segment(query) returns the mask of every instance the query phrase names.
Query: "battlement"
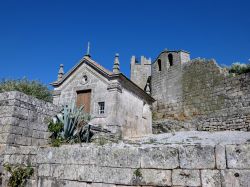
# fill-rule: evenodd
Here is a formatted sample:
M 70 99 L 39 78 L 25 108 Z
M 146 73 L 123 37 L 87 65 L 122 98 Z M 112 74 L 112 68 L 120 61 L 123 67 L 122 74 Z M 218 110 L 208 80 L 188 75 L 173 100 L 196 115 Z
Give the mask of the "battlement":
M 151 58 L 146 58 L 145 56 L 141 56 L 140 61 L 137 60 L 135 56 L 132 56 L 131 59 L 130 69 L 131 71 L 131 75 L 130 79 L 135 83 L 141 88 L 145 90 L 146 88 L 147 81 L 148 79 L 151 75 Z
M 135 57 L 137 56 L 132 56 L 131 59 L 131 66 L 132 64 L 137 65 L 151 65 L 151 58 L 148 58 L 148 60 L 145 56 L 141 56 L 140 61 L 137 61 L 139 60 Z
M 168 67 L 173 65 L 180 64 L 184 64 L 189 61 L 190 61 L 190 53 L 186 51 L 182 50 L 168 50 L 166 49 L 162 51 L 154 61 L 152 64 L 156 63 L 157 62 L 159 66 L 159 63 L 162 63 L 162 66 L 166 67 L 168 70 Z

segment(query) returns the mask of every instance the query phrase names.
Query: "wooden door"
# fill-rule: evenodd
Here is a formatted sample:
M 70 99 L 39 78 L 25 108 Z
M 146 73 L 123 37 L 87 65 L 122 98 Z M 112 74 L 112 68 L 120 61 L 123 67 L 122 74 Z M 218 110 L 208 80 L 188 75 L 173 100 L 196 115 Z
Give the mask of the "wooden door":
M 85 90 L 83 91 L 78 91 L 77 93 L 77 97 L 76 104 L 78 107 L 83 106 L 84 106 L 84 111 L 88 113 L 90 113 L 91 96 L 91 90 Z

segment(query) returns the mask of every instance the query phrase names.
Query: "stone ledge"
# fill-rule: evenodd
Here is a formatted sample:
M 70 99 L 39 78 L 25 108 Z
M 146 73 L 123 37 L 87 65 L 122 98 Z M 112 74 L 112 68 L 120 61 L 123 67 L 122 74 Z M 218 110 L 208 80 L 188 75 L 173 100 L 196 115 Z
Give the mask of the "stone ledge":
M 36 173 L 30 182 L 36 186 L 40 186 L 69 185 L 106 186 L 191 186 L 214 187 L 221 186 L 226 187 L 234 185 L 239 186 L 249 186 L 250 168 L 248 161 L 250 149 L 250 144 L 245 143 L 240 145 L 232 144 L 229 145 L 224 142 L 220 145 L 208 145 L 201 141 L 200 145 L 191 145 L 186 143 L 173 144 L 169 145 L 152 142 L 149 144 L 145 143 L 127 144 L 123 143 L 117 144 L 108 144 L 101 146 L 94 144 L 85 144 L 81 147 L 78 145 L 64 145 L 58 148 L 48 147 L 24 146 L 2 146 L 0 158 L 3 158 L 2 163 L 8 162 L 11 164 L 31 164 L 35 169 Z M 239 169 L 228 169 L 233 167 Z

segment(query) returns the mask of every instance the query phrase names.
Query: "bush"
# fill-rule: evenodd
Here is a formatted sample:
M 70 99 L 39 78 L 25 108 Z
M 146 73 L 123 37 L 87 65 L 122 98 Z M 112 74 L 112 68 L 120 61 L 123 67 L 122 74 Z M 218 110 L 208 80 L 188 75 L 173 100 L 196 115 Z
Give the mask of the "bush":
M 38 81 L 32 81 L 25 79 L 19 79 L 17 80 L 1 80 L 0 83 L 0 93 L 10 91 L 19 91 L 25 93 L 25 94 L 33 96 L 37 98 L 48 102 L 52 102 L 52 96 L 51 91 L 48 89 L 49 88 Z
M 63 142 L 64 141 L 61 134 L 63 130 L 63 123 L 59 122 L 55 122 L 52 120 L 50 120 L 48 126 L 48 131 L 52 133 L 50 137 L 51 142 L 50 142 L 53 147 L 59 147 Z
M 33 175 L 34 171 L 34 169 L 30 166 L 11 166 L 10 164 L 6 163 L 5 162 L 4 167 L 8 173 L 9 172 L 11 175 L 8 181 L 8 186 L 13 187 L 24 187 L 27 180 L 28 179 Z
M 229 73 L 234 73 L 239 75 L 240 74 L 246 73 L 250 72 L 250 64 L 235 63 L 233 63 L 231 67 L 229 69 Z

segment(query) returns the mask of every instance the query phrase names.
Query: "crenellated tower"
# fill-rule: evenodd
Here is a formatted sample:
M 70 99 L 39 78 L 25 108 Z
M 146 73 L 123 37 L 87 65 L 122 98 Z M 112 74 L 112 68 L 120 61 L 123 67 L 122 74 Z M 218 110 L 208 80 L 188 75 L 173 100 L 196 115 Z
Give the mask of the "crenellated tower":
M 184 64 L 190 61 L 190 55 L 188 52 L 181 50 L 163 50 L 159 55 L 152 63 L 151 70 L 151 96 L 157 100 L 154 106 L 154 110 L 165 110 L 169 107 L 177 107 L 182 106 L 177 103 L 181 103 L 182 97 L 182 69 Z M 167 112 L 171 114 L 171 110 L 182 110 L 180 109 L 175 109 L 171 108 L 169 112 Z
M 145 90 L 145 92 L 147 88 L 148 90 L 147 85 L 148 79 L 150 78 L 151 74 L 151 58 L 147 58 L 143 56 L 142 55 L 139 62 L 134 55 L 131 59 L 130 70 L 131 70 L 130 79 L 135 83 L 141 88 Z

